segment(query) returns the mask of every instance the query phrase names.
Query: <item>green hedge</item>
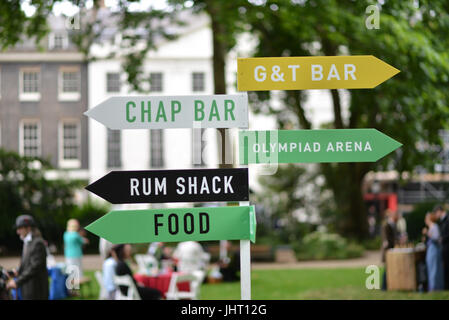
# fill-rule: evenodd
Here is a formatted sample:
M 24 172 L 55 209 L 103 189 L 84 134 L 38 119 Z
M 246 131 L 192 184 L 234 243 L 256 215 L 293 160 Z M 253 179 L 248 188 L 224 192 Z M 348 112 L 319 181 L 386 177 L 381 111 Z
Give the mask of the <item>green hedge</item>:
M 317 231 L 305 236 L 301 242 L 294 247 L 295 252 L 298 260 L 316 260 L 339 259 L 357 258 L 363 255 L 364 249 L 362 246 L 349 241 L 337 234 Z

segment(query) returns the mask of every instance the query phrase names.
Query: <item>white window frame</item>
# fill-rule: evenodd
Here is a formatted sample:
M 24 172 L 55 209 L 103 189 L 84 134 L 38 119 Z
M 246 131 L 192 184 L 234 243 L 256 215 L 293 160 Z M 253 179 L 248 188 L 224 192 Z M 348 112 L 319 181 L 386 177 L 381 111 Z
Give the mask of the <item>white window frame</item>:
M 150 167 L 155 169 L 164 168 L 166 163 L 165 156 L 165 144 L 164 146 L 165 137 L 163 129 L 153 129 L 151 130 L 150 131 Z M 158 142 L 157 140 L 158 145 L 155 146 L 153 143 L 157 133 L 158 135 Z M 156 151 L 160 152 L 157 156 L 153 153 Z M 160 163 L 153 163 L 156 162 L 160 160 Z M 157 161 L 153 161 L 153 160 L 157 159 Z M 155 136 L 152 135 L 155 134 Z
M 58 163 L 60 168 L 66 169 L 81 168 L 81 152 L 82 154 L 81 146 L 81 123 L 79 119 L 73 119 L 67 118 L 59 120 L 58 129 Z M 77 159 L 64 159 L 64 124 L 76 124 L 77 128 L 77 135 L 78 155 Z
M 38 148 L 38 153 L 37 157 L 41 157 L 42 155 L 42 130 L 41 123 L 39 119 L 21 119 L 19 123 L 19 153 L 21 156 L 25 156 L 24 147 L 24 140 L 23 142 L 24 137 L 24 133 L 23 128 L 25 124 L 30 123 L 36 123 L 38 128 L 37 132 Z
M 22 101 L 39 101 L 41 98 L 41 92 L 40 94 L 41 86 L 41 72 L 40 67 L 22 67 L 24 68 L 20 68 L 19 75 L 19 100 Z M 23 92 L 24 86 L 23 79 L 24 73 L 28 73 L 26 72 L 34 72 L 38 74 L 38 92 Z
M 52 50 L 54 49 L 59 50 L 63 50 L 68 48 L 69 41 L 68 39 L 68 35 L 66 32 L 60 31 L 62 32 L 54 32 L 49 34 L 49 49 Z M 57 35 L 62 35 L 63 37 L 63 41 L 62 48 L 55 48 L 55 39 Z
M 149 73 L 150 83 L 150 90 L 148 90 L 152 93 L 163 93 L 165 88 L 164 81 L 164 73 L 161 71 L 153 71 Z M 154 74 L 161 75 L 160 90 L 158 89 L 160 88 L 155 88 L 158 90 L 153 89 L 152 86 L 153 86 L 151 83 L 151 75 Z
M 58 100 L 61 101 L 79 101 L 81 97 L 81 71 L 79 66 L 62 66 L 59 68 L 58 75 Z M 65 72 L 78 73 L 78 92 L 63 92 L 63 73 Z
M 106 82 L 106 86 L 105 90 L 107 94 L 116 94 L 121 92 L 122 88 L 122 84 L 121 73 L 119 72 L 111 71 L 107 71 L 105 75 Z M 119 90 L 117 91 L 109 91 L 108 88 L 109 83 L 108 82 L 108 75 L 110 74 L 118 74 L 119 78 Z
M 194 71 L 191 73 L 192 87 L 192 92 L 196 92 L 194 93 L 201 92 L 205 92 L 206 90 L 206 72 L 202 71 Z M 195 90 L 195 81 L 194 79 L 196 74 L 199 74 L 203 76 L 202 90 Z
M 109 169 L 121 169 L 123 166 L 123 143 L 122 138 L 123 136 L 121 131 L 119 130 L 114 130 L 107 128 L 106 145 L 106 167 Z M 109 133 L 113 132 L 111 131 L 118 131 L 120 139 L 119 140 L 119 145 L 120 149 L 119 156 L 119 162 L 120 162 L 119 166 L 113 166 L 109 165 L 110 158 L 109 157 L 109 146 L 110 148 L 109 141 Z

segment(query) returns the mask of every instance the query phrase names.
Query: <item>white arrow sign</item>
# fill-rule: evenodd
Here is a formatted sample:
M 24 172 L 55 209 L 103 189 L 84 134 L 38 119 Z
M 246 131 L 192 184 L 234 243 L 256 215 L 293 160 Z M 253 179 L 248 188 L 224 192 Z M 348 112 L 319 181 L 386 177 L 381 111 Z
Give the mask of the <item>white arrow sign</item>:
M 111 97 L 83 114 L 102 123 L 107 127 L 111 129 L 154 129 L 177 128 L 193 128 L 196 121 L 203 128 L 248 128 L 248 98 L 246 93 L 231 95 L 203 95 L 181 96 L 131 96 Z

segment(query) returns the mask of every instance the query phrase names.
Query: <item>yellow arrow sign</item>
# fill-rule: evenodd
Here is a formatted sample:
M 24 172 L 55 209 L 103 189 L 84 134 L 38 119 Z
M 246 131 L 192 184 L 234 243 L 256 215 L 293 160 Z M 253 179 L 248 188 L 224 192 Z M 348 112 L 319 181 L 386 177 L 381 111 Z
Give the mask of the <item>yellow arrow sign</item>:
M 373 88 L 400 72 L 400 71 L 379 59 L 371 55 L 360 55 L 356 56 L 331 56 L 309 57 L 282 57 L 260 58 L 238 58 L 238 91 L 285 90 L 328 89 L 350 89 Z

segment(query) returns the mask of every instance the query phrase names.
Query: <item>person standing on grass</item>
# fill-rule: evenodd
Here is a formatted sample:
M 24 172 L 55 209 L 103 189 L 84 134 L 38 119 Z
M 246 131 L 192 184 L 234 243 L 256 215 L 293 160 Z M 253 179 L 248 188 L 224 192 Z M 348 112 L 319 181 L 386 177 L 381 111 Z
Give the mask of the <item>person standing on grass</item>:
M 49 292 L 48 274 L 46 260 L 47 255 L 46 250 L 46 246 L 40 232 L 35 225 L 34 219 L 28 215 L 22 215 L 16 218 L 15 230 L 23 242 L 24 242 L 21 263 L 17 272 L 15 272 L 16 280 L 10 279 L 7 284 L 7 289 L 15 289 L 19 288 L 21 291 L 22 300 L 48 300 Z
M 105 298 L 109 300 L 115 300 L 116 286 L 114 282 L 115 270 L 117 263 L 117 257 L 115 251 L 110 248 L 108 255 L 103 264 L 102 271 L 103 271 L 102 276 L 103 285 L 107 292 L 107 296 L 101 298 Z
M 444 290 L 449 290 L 449 218 L 446 212 L 442 206 L 438 206 L 433 210 L 437 216 L 439 220 L 440 231 L 441 235 L 441 250 L 443 267 L 444 281 Z
M 440 234 L 439 227 L 437 223 L 438 218 L 435 212 L 426 213 L 425 222 L 428 228 L 427 231 L 427 238 L 426 263 L 428 275 L 428 291 L 435 291 L 444 289 L 444 282 L 443 265 L 441 251 L 441 244 L 440 246 L 441 239 Z
M 383 276 L 382 290 L 387 290 L 387 279 L 386 275 L 387 269 L 386 258 L 386 254 L 388 250 L 394 248 L 398 241 L 398 237 L 397 222 L 399 217 L 397 213 L 398 212 L 388 209 L 385 211 L 386 219 L 383 224 L 382 229 L 382 261 L 385 265 Z
M 63 236 L 64 240 L 64 251 L 66 262 L 66 267 L 74 266 L 78 269 L 80 278 L 84 277 L 83 276 L 82 267 L 82 246 L 90 241 L 86 238 L 81 236 L 79 232 L 80 226 L 78 220 L 74 219 L 70 219 L 67 223 L 67 229 Z

